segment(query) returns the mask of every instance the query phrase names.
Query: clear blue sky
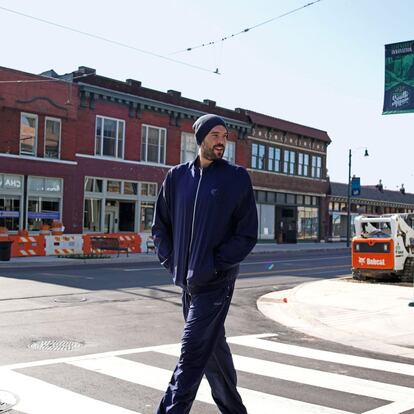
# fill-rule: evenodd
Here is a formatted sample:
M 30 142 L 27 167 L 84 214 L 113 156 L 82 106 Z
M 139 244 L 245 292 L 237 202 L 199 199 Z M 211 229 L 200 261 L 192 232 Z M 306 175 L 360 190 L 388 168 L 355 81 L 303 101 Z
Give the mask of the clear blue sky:
M 211 71 L 203 71 L 167 61 L 9 13 L 0 9 L 1 65 L 34 73 L 54 68 L 59 73 L 71 72 L 81 65 L 95 68 L 98 74 L 122 80 L 132 78 L 142 81 L 143 86 L 164 91 L 171 89 L 180 90 L 184 96 L 199 100 L 210 99 L 227 108 L 242 107 L 327 131 L 332 139 L 328 154 L 328 171 L 332 181 L 346 182 L 348 171 L 348 148 L 353 149 L 352 173 L 361 176 L 362 185 L 375 184 L 381 179 L 386 188 L 395 190 L 403 183 L 408 191 L 414 193 L 414 166 L 413 159 L 414 114 L 382 116 L 384 77 L 384 44 L 414 39 L 413 22 L 414 0 L 326 0 L 215 46 L 178 54 L 170 53 L 234 33 L 306 4 L 311 0 L 234 0 L 230 1 L 166 0 L 139 1 L 125 0 L 110 3 L 93 0 L 61 3 L 49 0 L 0 0 L 0 6 L 12 9 L 202 67 Z M 371 156 L 362 157 L 366 146 Z M 222 75 L 211 74 L 218 67 Z

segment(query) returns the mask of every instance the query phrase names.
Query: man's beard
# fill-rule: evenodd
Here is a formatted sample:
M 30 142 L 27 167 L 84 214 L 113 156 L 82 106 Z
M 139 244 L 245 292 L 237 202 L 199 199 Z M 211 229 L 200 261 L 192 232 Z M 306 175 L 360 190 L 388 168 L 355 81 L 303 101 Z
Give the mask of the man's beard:
M 225 149 L 225 147 L 220 145 L 215 146 L 211 147 L 207 147 L 207 146 L 202 144 L 201 147 L 201 152 L 204 158 L 210 161 L 213 161 L 217 159 L 221 159 L 223 157 Z M 215 148 L 223 148 L 221 155 L 217 155 L 214 151 Z

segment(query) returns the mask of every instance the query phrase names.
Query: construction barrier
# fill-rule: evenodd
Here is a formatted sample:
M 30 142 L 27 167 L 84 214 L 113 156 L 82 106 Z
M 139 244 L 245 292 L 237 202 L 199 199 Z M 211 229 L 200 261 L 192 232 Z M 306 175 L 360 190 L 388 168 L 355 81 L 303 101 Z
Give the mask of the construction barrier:
M 119 239 L 120 247 L 126 248 L 129 253 L 141 253 L 141 236 L 136 233 L 95 233 L 93 234 L 87 234 L 83 235 L 83 250 L 84 254 L 99 253 L 95 251 L 91 248 L 91 244 L 90 240 L 94 237 L 115 238 Z M 106 253 L 113 254 L 118 253 L 118 251 L 106 251 Z
M 3 238 L 13 241 L 11 248 L 11 257 L 18 257 L 57 255 L 82 254 L 99 253 L 92 251 L 90 241 L 91 237 L 107 237 L 119 239 L 120 247 L 126 248 L 129 253 L 140 253 L 143 251 L 141 247 L 142 240 L 140 235 L 136 233 L 96 233 L 92 234 L 78 234 L 72 235 L 68 234 L 58 235 L 35 235 L 31 236 L 9 235 Z M 113 254 L 118 253 L 118 251 L 108 251 L 105 253 Z
M 13 241 L 11 252 L 12 257 L 17 257 L 40 256 L 45 256 L 45 243 L 44 236 L 27 236 L 9 235 L 9 240 Z
M 78 234 L 76 235 L 49 235 L 43 236 L 45 240 L 45 247 L 46 255 L 60 255 L 79 254 L 83 254 L 83 240 L 82 235 Z

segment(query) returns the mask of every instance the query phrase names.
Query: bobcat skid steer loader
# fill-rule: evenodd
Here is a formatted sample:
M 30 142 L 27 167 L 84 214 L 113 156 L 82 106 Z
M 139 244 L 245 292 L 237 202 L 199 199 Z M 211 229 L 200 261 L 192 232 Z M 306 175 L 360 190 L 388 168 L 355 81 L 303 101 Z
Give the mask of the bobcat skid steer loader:
M 370 278 L 382 279 L 385 278 L 392 278 L 402 282 L 414 282 L 414 213 L 406 213 L 404 214 L 390 214 L 378 216 L 370 216 L 362 215 L 355 218 L 355 236 L 352 241 L 352 272 L 354 279 L 363 280 Z

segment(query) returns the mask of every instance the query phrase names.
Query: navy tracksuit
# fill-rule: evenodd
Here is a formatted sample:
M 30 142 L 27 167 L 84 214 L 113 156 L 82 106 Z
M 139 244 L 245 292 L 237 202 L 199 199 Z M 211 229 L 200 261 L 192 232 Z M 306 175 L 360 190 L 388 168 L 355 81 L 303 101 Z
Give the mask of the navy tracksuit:
M 205 169 L 200 169 L 194 161 L 174 167 L 168 172 L 158 198 L 152 231 L 160 262 L 171 272 L 175 284 L 183 288 L 182 300 L 185 324 L 182 340 L 181 356 L 157 412 L 159 414 L 189 414 L 201 380 L 205 373 L 211 387 L 213 397 L 222 414 L 245 414 L 246 410 L 236 389 L 237 378 L 229 348 L 225 338 L 224 322 L 229 308 L 240 263 L 249 253 L 257 241 L 257 211 L 249 175 L 244 168 L 231 164 L 219 158 Z

